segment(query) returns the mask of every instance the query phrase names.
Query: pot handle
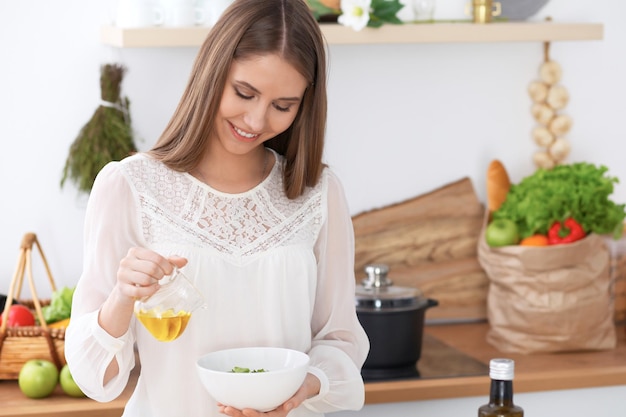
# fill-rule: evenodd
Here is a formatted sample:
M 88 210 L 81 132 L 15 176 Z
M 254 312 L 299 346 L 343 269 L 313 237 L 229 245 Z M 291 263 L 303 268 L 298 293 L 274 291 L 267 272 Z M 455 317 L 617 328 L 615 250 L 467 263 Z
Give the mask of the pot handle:
M 440 305 L 438 301 L 434 299 L 428 298 L 427 301 L 426 309 Z

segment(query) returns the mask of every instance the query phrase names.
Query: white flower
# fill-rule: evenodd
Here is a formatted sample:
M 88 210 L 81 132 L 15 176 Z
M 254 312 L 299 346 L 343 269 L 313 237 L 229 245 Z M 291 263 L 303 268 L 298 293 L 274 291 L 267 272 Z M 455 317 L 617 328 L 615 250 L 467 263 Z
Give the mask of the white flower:
M 371 0 L 341 0 L 340 4 L 342 13 L 338 18 L 338 23 L 350 27 L 358 32 L 368 24 L 370 16 L 370 12 Z

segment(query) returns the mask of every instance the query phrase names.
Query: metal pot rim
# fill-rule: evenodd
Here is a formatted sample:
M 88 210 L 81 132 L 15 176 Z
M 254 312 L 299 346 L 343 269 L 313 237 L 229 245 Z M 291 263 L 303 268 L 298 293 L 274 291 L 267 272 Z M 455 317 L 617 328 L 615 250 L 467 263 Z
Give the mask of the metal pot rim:
M 436 300 L 431 299 L 419 296 L 421 297 L 399 298 L 356 298 L 355 303 L 357 312 L 393 312 L 415 310 L 426 309 L 438 305 Z

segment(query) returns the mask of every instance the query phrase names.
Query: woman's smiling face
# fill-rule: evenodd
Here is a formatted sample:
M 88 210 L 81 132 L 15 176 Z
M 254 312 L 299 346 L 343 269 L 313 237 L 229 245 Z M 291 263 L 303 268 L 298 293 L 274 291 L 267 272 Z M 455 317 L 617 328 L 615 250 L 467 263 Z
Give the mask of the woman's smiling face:
M 231 66 L 221 100 L 215 127 L 216 138 L 228 151 L 240 154 L 246 153 L 289 128 L 297 114 L 308 83 L 304 77 L 289 63 L 277 55 L 271 54 L 250 57 L 244 60 L 234 60 Z

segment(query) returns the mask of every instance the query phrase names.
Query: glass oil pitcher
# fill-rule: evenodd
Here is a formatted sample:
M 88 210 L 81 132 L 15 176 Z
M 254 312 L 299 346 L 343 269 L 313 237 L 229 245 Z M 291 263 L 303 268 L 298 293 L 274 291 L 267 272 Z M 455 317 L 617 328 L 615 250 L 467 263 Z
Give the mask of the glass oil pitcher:
M 134 311 L 137 318 L 156 340 L 165 342 L 175 340 L 183 333 L 186 328 L 192 313 L 199 308 L 205 305 L 204 298 L 200 292 L 192 283 L 179 269 L 175 268 L 172 274 L 162 279 L 161 288 L 151 296 L 137 300 L 134 307 Z

